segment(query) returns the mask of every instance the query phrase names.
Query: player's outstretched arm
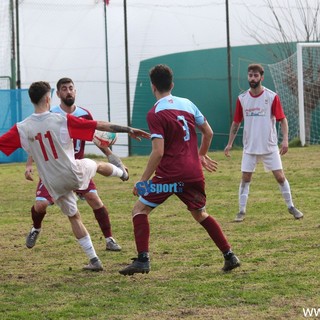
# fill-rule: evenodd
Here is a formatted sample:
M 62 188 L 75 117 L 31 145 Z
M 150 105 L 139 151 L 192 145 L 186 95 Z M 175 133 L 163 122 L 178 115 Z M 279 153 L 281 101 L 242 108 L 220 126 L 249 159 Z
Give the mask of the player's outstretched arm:
M 140 129 L 124 126 L 118 125 L 111 123 L 103 121 L 97 121 L 97 125 L 96 129 L 98 130 L 105 131 L 123 133 L 128 133 L 130 137 L 140 141 L 142 137 L 143 138 L 150 139 L 150 134 Z

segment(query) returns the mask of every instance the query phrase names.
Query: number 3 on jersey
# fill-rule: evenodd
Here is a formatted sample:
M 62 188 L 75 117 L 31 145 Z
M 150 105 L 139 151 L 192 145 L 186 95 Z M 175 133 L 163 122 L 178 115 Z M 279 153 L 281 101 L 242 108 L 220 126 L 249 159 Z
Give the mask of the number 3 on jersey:
M 35 136 L 35 140 L 38 140 L 40 145 L 41 150 L 44 157 L 45 161 L 49 161 L 48 156 L 45 146 L 43 142 L 43 139 L 41 133 L 39 133 Z M 58 157 L 57 151 L 56 151 L 52 137 L 50 131 L 48 131 L 44 134 L 44 138 L 48 139 L 51 149 L 53 155 L 56 160 Z
M 182 127 L 185 132 L 184 141 L 189 141 L 190 139 L 190 134 L 188 124 L 184 116 L 180 115 L 178 117 L 177 115 L 177 120 L 182 122 L 183 124 L 183 126 Z

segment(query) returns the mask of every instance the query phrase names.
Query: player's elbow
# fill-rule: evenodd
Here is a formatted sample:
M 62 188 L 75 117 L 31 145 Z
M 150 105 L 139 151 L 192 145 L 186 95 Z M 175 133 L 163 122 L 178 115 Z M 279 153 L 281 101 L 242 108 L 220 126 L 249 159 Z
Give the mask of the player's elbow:
M 214 135 L 214 133 L 211 127 L 208 127 L 206 131 L 205 130 L 204 135 L 208 140 L 212 140 L 212 139 Z

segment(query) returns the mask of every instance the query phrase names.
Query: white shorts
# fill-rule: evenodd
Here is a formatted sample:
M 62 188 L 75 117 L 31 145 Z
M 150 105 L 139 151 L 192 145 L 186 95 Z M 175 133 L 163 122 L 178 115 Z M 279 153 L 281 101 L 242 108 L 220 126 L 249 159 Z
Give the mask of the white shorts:
M 85 190 L 87 189 L 91 179 L 95 176 L 97 169 L 97 163 L 93 160 L 86 158 L 78 160 L 75 160 L 77 165 L 78 171 L 78 175 L 79 181 L 80 181 L 78 190 Z
M 55 204 L 59 207 L 64 214 L 70 217 L 74 216 L 78 211 L 77 205 L 77 201 L 78 199 L 73 191 L 70 191 L 70 192 L 60 197 L 56 200 L 55 199 Z
M 260 162 L 263 162 L 265 171 L 270 171 L 281 170 L 283 169 L 282 165 L 282 161 L 278 150 L 274 152 L 269 154 L 259 155 L 243 153 L 242 159 L 241 170 L 243 172 L 254 172 L 257 164 Z
M 97 169 L 97 163 L 90 159 L 84 158 L 86 159 L 76 160 L 77 170 L 77 174 L 79 182 L 79 186 L 78 190 L 85 190 L 87 189 L 91 179 L 95 176 Z M 60 207 L 61 211 L 66 215 L 71 217 L 75 215 L 78 211 L 77 204 L 78 199 L 73 191 L 71 191 L 55 200 L 55 204 Z

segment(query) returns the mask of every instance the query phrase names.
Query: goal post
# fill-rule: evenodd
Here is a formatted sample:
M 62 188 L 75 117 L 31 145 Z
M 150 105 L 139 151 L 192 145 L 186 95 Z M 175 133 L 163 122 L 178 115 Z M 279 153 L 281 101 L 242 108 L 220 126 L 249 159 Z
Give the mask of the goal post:
M 289 127 L 289 140 L 299 139 L 302 146 L 310 144 L 320 144 L 320 43 L 307 43 L 296 43 L 296 52 L 291 56 L 277 63 L 268 65 L 275 85 L 275 88 L 280 97 L 286 115 L 288 119 Z
M 302 147 L 306 144 L 306 135 L 305 108 L 304 95 L 305 91 L 304 84 L 304 75 L 303 52 L 303 48 L 317 48 L 320 52 L 320 43 L 297 43 L 297 67 L 298 89 L 299 123 L 300 139 Z M 314 80 L 316 86 L 318 80 L 320 82 L 320 70 L 319 62 L 314 59 L 320 58 L 319 52 L 313 59 L 312 57 L 311 63 L 306 67 L 313 69 L 313 73 L 319 78 Z M 318 82 L 318 91 L 320 94 L 320 84 Z
M 297 69 L 298 91 L 298 99 L 299 121 L 299 129 L 300 141 L 302 146 L 305 146 L 306 141 L 305 132 L 305 127 L 304 106 L 304 102 L 303 75 L 303 69 L 302 54 L 302 50 L 303 48 L 302 43 L 298 43 L 297 46 Z

